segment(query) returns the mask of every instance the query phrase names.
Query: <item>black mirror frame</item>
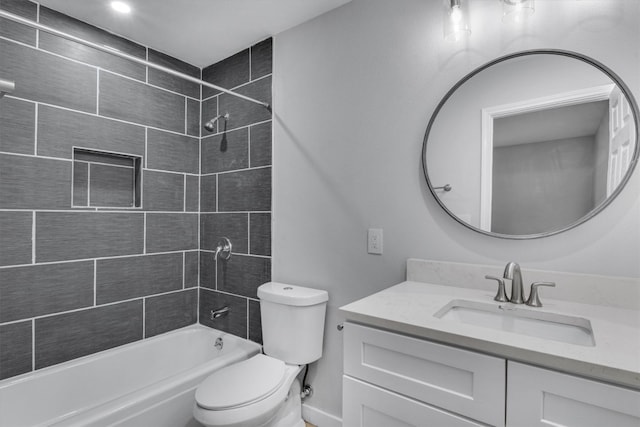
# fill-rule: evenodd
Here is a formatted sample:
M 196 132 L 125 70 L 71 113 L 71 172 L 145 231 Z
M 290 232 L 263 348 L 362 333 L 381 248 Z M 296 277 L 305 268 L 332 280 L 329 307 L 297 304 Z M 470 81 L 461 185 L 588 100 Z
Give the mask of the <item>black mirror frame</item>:
M 423 141 L 422 156 L 422 162 L 423 172 L 430 192 L 438 203 L 455 221 L 476 232 L 489 236 L 504 239 L 521 240 L 541 238 L 558 234 L 576 227 L 594 217 L 612 202 L 624 188 L 632 175 L 640 156 L 640 123 L 638 107 L 635 99 L 626 84 L 610 69 L 600 62 L 581 54 L 571 51 L 551 49 L 528 50 L 502 56 L 483 65 L 470 72 L 456 83 L 444 96 L 435 109 L 428 124 Z M 635 148 L 627 172 L 614 192 L 602 203 L 576 221 L 560 229 L 542 233 L 523 235 L 512 235 L 490 232 L 473 226 L 458 218 L 439 198 L 429 177 L 426 157 L 428 137 L 437 116 L 444 105 L 457 89 L 475 75 L 492 66 L 501 62 L 518 57 L 539 54 L 545 54 L 565 56 L 579 60 L 591 65 L 603 72 L 615 83 L 628 100 L 634 117 L 635 125 Z

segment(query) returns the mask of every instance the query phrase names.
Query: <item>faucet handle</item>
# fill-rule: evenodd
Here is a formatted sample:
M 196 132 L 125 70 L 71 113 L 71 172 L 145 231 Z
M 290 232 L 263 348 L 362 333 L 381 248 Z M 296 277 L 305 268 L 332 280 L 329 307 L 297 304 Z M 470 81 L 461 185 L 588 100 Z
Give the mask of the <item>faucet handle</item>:
M 506 295 L 505 287 L 505 283 L 503 278 L 501 278 L 489 275 L 485 275 L 486 280 L 487 279 L 494 280 L 498 282 L 498 290 L 496 295 L 494 298 L 495 301 L 504 302 L 508 302 L 509 300 Z
M 538 307 L 542 307 L 542 304 L 539 298 L 538 291 L 538 287 L 541 286 L 554 287 L 556 286 L 555 282 L 535 282 L 531 284 L 531 288 L 529 297 L 526 302 L 527 306 Z

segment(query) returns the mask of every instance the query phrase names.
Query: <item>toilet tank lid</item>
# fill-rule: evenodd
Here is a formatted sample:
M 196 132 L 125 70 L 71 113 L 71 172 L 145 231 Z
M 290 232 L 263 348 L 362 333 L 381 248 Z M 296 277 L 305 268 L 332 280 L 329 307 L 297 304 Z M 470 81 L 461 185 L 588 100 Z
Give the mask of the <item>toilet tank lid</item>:
M 328 295 L 327 291 L 275 282 L 269 282 L 260 286 L 257 291 L 258 298 L 262 300 L 286 305 L 297 306 L 308 306 L 322 303 L 328 301 Z

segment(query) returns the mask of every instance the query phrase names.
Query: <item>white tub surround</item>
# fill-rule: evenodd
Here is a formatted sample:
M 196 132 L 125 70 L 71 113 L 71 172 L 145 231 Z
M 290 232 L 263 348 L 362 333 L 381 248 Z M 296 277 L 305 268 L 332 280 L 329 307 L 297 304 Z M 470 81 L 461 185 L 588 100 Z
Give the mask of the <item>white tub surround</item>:
M 502 275 L 502 266 L 483 266 L 413 260 L 408 263 L 408 278 L 412 279 L 342 307 L 341 311 L 347 320 L 470 349 L 516 361 L 528 363 L 640 390 L 640 310 L 631 308 L 637 306 L 640 280 L 625 278 L 594 277 L 564 273 L 522 271 L 525 293 L 529 294 L 529 285 L 534 280 L 555 281 L 557 288 L 544 289 L 540 296 L 544 307 L 535 308 L 522 305 L 517 308 L 581 317 L 590 320 L 596 346 L 577 345 L 498 330 L 439 318 L 433 315 L 454 299 L 499 304 L 493 300 L 497 288 L 494 282 L 483 279 L 485 274 Z M 435 282 L 427 283 L 415 280 L 426 277 Z M 449 276 L 445 285 L 434 281 Z M 586 295 L 580 292 L 582 283 L 586 284 Z M 564 296 L 563 300 L 554 298 L 556 292 Z M 570 301 L 571 292 L 580 303 Z M 450 280 L 450 272 L 454 272 L 454 279 Z
M 19 376 L 0 382 L 0 427 L 38 426 L 135 426 L 148 425 L 172 427 L 192 425 L 191 413 L 193 398 L 197 385 L 213 372 L 224 366 L 246 359 L 260 352 L 260 345 L 201 325 L 193 325 L 182 329 Z M 215 345 L 217 338 L 222 338 L 223 346 L 220 350 Z

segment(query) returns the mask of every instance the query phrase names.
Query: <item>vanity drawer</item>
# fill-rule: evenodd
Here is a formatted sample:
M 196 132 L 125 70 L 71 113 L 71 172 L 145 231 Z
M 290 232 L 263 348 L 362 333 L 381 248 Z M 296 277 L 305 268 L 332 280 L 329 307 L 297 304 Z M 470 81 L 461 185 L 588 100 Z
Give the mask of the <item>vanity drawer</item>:
M 343 376 L 343 427 L 415 427 L 428 425 L 433 426 L 462 427 L 483 427 L 484 425 L 450 413 L 389 391 L 347 376 Z
M 509 361 L 508 370 L 507 421 L 510 426 L 544 426 L 555 425 L 587 427 L 591 426 L 640 427 L 640 391 L 625 388 L 532 366 Z
M 354 324 L 347 322 L 344 327 L 344 373 L 401 394 L 491 425 L 504 426 L 505 410 L 504 402 L 505 390 L 506 360 L 434 343 L 424 340 Z

